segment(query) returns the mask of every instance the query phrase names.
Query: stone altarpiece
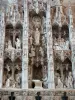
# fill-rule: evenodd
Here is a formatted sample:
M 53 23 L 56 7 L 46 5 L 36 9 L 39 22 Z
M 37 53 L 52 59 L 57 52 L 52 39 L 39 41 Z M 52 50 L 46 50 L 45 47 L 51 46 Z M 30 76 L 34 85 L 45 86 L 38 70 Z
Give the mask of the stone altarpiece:
M 75 37 L 72 36 L 74 32 L 73 25 L 72 26 L 73 22 L 71 11 L 71 7 L 69 7 L 70 11 L 69 12 L 69 16 L 67 16 L 65 11 L 64 10 L 63 11 L 64 7 L 62 4 L 63 0 L 57 0 L 57 2 L 46 0 L 42 1 L 36 0 L 24 0 L 24 1 L 23 5 L 21 1 L 18 2 L 17 0 L 12 0 L 12 4 L 11 2 L 7 7 L 6 14 L 3 9 L 0 12 L 0 37 L 1 39 L 0 44 L 0 66 L 1 70 L 0 81 L 0 88 L 21 88 L 26 89 L 35 87 L 34 86 L 34 82 L 36 85 L 37 81 L 42 85 L 38 88 L 49 88 L 47 89 L 64 88 L 70 89 L 74 88 L 74 82 L 75 78 L 74 65 L 74 39 L 73 40 L 73 41 L 70 39 Z

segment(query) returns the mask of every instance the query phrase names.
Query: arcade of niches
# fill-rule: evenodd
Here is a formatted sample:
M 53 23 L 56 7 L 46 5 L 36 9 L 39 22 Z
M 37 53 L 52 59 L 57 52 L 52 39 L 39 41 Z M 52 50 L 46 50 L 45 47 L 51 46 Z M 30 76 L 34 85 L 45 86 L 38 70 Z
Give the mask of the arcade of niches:
M 47 89 L 51 89 L 55 90 L 60 89 L 69 91 L 70 88 L 71 90 L 75 88 L 75 35 L 75 31 L 73 23 L 73 13 L 72 11 L 70 2 L 68 2 L 68 6 L 63 5 L 63 0 L 23 0 L 23 3 L 22 0 L 8 0 L 6 7 L 1 6 L 0 9 L 0 87 L 1 89 L 5 89 L 6 91 L 12 89 L 38 89 L 42 90 L 46 89 L 46 93 L 47 91 L 48 93 Z M 49 93 L 51 94 L 56 93 L 50 91 Z M 40 93 L 43 94 L 45 91 Z M 58 100 L 56 99 L 50 99 L 53 100 Z M 26 95 L 28 95 L 28 91 Z

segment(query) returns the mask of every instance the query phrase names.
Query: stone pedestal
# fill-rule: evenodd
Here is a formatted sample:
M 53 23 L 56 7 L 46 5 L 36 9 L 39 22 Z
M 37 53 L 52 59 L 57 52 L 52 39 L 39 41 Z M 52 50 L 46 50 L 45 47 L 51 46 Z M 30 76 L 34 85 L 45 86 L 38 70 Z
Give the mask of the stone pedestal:
M 42 81 L 38 80 L 32 80 L 32 83 L 33 81 L 35 85 L 34 89 L 43 89 L 42 85 Z

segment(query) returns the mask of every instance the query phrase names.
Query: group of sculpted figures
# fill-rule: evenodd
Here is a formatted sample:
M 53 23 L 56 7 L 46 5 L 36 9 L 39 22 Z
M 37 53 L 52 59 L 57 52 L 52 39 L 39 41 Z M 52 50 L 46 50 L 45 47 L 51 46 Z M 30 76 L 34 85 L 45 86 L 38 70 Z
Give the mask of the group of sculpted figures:
M 55 74 L 55 84 L 56 88 L 61 89 L 65 88 L 69 89 L 73 89 L 73 77 L 71 72 L 69 72 L 68 77 L 67 76 L 64 80 L 59 76 L 61 75 Z M 44 86 L 46 89 L 48 86 L 48 76 L 46 76 L 46 77 L 42 79 Z
M 44 52 L 42 47 L 40 45 L 39 50 L 40 51 L 38 51 L 41 56 L 43 57 L 44 56 Z M 34 57 L 35 57 L 35 49 L 32 44 L 31 51 L 31 56 Z
M 36 46 L 40 45 L 40 33 L 39 28 L 36 28 L 35 31 L 34 38 L 31 36 L 33 35 L 30 35 L 29 40 L 30 41 L 29 44 L 32 45 L 32 44 L 36 45 Z M 33 42 L 33 38 L 34 40 L 34 44 Z
M 54 49 L 57 50 L 69 50 L 69 41 L 68 40 L 64 40 L 64 38 L 59 37 L 57 40 L 55 37 L 54 45 Z
M 15 45 L 16 49 L 21 49 L 21 42 L 19 38 L 16 38 Z M 9 39 L 7 43 L 6 41 L 6 49 L 14 49 L 14 46 L 13 48 L 12 43 L 10 39 Z
M 63 88 L 72 89 L 73 87 L 73 77 L 71 72 L 69 72 L 68 77 L 64 78 L 66 79 L 64 80 L 59 76 L 56 77 L 55 75 L 56 79 L 55 82 L 57 79 L 57 83 L 56 88 Z
M 38 27 L 36 27 L 34 36 L 33 38 L 31 34 L 29 37 L 29 43 L 31 47 L 31 56 L 34 57 L 35 55 L 35 49 L 37 48 L 34 48 L 33 44 L 37 47 L 38 46 L 40 54 L 43 56 L 43 49 L 40 45 L 40 32 Z M 33 41 L 34 39 L 34 43 Z
M 17 73 L 11 74 L 13 73 L 9 73 L 12 72 L 11 68 L 7 63 L 6 68 L 8 72 L 7 75 L 4 75 L 4 83 L 5 83 L 3 87 L 6 88 L 20 88 L 21 86 L 21 78 L 22 78 L 20 69 L 18 67 Z M 14 66 L 17 67 L 17 66 L 20 67 L 18 65 Z M 14 76 L 15 76 L 15 77 L 14 78 Z
M 12 76 L 11 77 L 9 73 L 8 76 L 8 77 L 5 84 L 4 88 L 20 88 L 21 86 L 21 73 L 19 73 L 15 75 L 15 81 Z

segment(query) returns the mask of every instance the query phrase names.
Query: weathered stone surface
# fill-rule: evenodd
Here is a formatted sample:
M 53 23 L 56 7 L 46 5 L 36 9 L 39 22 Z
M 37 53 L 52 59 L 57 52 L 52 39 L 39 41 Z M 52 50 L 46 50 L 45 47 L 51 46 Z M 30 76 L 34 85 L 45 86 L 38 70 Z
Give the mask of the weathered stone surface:
M 16 96 L 16 100 L 33 100 L 34 99 L 35 100 L 35 96 L 38 95 L 35 93 L 39 92 L 42 94 L 40 94 L 42 98 L 42 100 L 61 100 L 61 98 L 63 94 L 65 91 L 65 90 L 60 91 L 62 90 L 51 90 L 53 91 L 49 90 L 45 89 L 47 90 L 17 90 L 13 91 L 14 93 L 15 98 Z M 0 98 L 1 96 L 1 100 L 8 100 L 8 96 L 10 96 L 10 92 L 11 94 L 10 90 L 6 91 L 8 90 L 0 90 L 1 94 Z M 75 100 L 75 90 L 66 90 L 67 95 L 69 99 L 70 100 Z M 12 90 L 11 89 L 11 91 L 12 91 Z M 31 93 L 30 94 L 30 92 L 31 92 Z

